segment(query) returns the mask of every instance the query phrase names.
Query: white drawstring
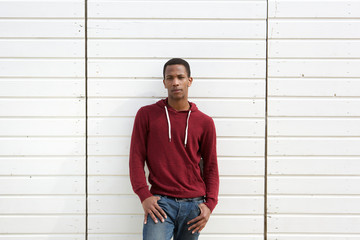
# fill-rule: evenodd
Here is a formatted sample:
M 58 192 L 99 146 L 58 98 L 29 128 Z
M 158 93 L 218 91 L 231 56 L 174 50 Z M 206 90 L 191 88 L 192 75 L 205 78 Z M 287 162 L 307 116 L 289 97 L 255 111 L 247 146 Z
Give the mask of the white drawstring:
M 187 144 L 188 134 L 189 118 L 190 118 L 191 110 L 189 110 L 187 118 L 185 134 L 185 138 L 184 142 L 185 148 Z M 168 126 L 169 142 L 171 142 L 171 126 L 168 110 L 166 106 L 164 106 L 165 108 L 165 110 L 167 118 Z
M 169 142 L 171 142 L 171 125 L 169 116 L 168 111 L 166 106 L 164 106 L 165 108 L 167 118 L 168 124 L 168 128 L 169 134 L 168 132 L 169 136 Z
M 188 133 L 189 118 L 191 113 L 191 110 L 189 110 L 188 114 L 186 127 L 185 136 L 184 144 L 186 148 L 187 143 Z

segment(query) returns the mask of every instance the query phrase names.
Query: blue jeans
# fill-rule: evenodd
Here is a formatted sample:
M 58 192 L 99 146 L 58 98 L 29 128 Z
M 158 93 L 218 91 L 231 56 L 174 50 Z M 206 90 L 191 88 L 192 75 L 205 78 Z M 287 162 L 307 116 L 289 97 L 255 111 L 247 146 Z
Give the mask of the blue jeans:
M 187 229 L 191 226 L 186 223 L 198 216 L 199 216 L 200 212 L 199 204 L 204 202 L 204 200 L 178 201 L 175 199 L 164 196 L 155 195 L 161 198 L 157 203 L 166 213 L 167 217 L 163 223 L 159 220 L 156 224 L 148 214 L 147 224 L 144 224 L 143 231 L 143 240 L 170 240 L 172 236 L 174 240 L 197 240 L 199 236 L 199 232 L 193 233 Z

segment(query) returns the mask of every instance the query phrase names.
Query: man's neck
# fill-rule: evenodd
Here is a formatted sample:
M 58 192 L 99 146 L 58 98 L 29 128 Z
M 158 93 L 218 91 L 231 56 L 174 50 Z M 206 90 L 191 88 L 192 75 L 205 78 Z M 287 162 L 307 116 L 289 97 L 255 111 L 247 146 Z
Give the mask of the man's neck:
M 190 106 L 190 105 L 187 98 L 186 99 L 182 99 L 177 101 L 178 100 L 173 100 L 169 98 L 168 99 L 168 104 L 177 111 L 185 111 L 189 110 Z

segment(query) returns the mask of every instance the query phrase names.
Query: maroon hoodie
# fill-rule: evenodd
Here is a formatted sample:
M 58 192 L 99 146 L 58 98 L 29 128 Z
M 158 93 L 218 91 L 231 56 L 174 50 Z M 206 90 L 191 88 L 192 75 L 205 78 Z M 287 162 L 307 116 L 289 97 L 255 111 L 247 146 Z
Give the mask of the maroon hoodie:
M 132 134 L 130 152 L 130 178 L 134 192 L 139 196 L 141 202 L 154 194 L 164 195 L 173 197 L 184 198 L 190 198 L 202 196 L 206 197 L 206 204 L 212 212 L 215 207 L 218 199 L 219 179 L 216 149 L 216 135 L 214 123 L 212 118 L 198 110 L 195 104 L 190 102 L 190 110 L 186 111 L 177 111 L 167 104 L 167 99 L 163 99 L 154 104 L 140 108 L 136 115 Z M 145 161 L 149 170 L 149 182 L 151 186 L 150 192 L 145 178 L 144 167 Z M 203 160 L 203 174 L 201 170 L 200 163 L 201 157 Z

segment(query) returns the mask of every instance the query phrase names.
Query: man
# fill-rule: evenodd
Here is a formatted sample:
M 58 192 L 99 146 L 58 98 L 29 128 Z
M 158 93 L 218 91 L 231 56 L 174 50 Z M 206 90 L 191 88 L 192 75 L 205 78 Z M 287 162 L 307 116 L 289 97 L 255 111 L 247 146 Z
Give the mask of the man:
M 211 214 L 217 203 L 219 184 L 219 178 L 216 151 L 216 135 L 214 123 L 210 117 L 199 111 L 195 104 L 188 101 L 188 89 L 194 81 L 191 77 L 190 66 L 184 59 L 174 58 L 165 63 L 163 71 L 163 83 L 168 93 L 168 97 L 153 104 L 140 108 L 135 118 L 130 150 L 130 178 L 134 192 L 139 196 L 145 213 L 143 231 L 143 240 L 170 240 L 173 235 L 173 240 L 192 240 L 198 239 L 200 232 L 205 226 Z M 149 170 L 149 182 L 152 186 L 150 191 L 146 181 L 144 169 L 145 161 Z

